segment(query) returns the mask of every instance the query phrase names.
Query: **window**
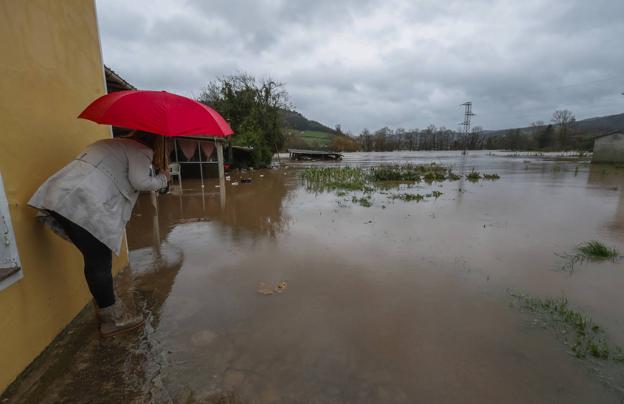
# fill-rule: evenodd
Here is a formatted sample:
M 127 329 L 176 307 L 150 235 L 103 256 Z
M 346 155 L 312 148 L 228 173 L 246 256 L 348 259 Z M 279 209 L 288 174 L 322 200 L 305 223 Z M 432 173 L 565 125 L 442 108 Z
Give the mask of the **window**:
M 23 276 L 13 230 L 11 222 L 11 218 L 8 204 L 1 175 L 0 176 L 0 290 L 4 289 L 19 280 Z

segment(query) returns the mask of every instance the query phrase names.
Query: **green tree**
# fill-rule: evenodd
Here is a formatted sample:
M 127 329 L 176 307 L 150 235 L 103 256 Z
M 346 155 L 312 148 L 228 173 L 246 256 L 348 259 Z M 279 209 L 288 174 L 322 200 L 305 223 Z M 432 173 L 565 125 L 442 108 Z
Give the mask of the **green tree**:
M 210 106 L 216 110 L 228 121 L 234 132 L 233 144 L 253 147 L 253 164 L 257 167 L 270 165 L 274 151 L 283 145 L 285 139 L 282 110 L 289 107 L 288 95 L 284 88 L 283 84 L 270 79 L 266 79 L 259 81 L 249 74 L 241 74 L 222 77 L 210 83 L 201 92 L 198 101 Z

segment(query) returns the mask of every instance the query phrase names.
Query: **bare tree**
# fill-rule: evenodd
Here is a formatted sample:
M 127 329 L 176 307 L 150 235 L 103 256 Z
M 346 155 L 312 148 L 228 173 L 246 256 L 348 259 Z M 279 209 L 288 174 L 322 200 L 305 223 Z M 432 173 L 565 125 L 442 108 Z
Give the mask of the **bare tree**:
M 482 148 L 483 140 L 483 128 L 480 126 L 476 126 L 470 131 L 472 132 L 468 135 L 467 142 L 467 149 L 473 150 L 477 150 Z
M 570 110 L 565 109 L 563 110 L 556 110 L 553 114 L 551 121 L 558 126 L 559 134 L 559 140 L 560 146 L 565 147 L 569 145 L 569 136 L 575 124 L 576 120 L 575 116 Z

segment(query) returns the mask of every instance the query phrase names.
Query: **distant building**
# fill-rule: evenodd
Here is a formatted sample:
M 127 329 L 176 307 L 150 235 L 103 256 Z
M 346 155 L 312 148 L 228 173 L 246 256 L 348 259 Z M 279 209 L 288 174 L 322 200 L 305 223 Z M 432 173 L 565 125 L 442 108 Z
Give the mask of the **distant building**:
M 624 132 L 615 132 L 597 137 L 594 142 L 592 163 L 624 163 Z

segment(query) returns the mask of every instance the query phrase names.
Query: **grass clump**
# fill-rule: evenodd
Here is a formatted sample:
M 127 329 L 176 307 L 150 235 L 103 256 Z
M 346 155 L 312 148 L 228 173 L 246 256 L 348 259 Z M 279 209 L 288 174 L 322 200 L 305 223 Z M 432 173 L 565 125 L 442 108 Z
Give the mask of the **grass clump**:
M 566 345 L 570 347 L 572 354 L 578 358 L 584 358 L 591 357 L 606 360 L 610 359 L 619 362 L 624 362 L 624 352 L 621 348 L 610 345 L 603 328 L 593 322 L 590 317 L 569 307 L 568 300 L 564 297 L 554 299 L 550 298 L 542 299 L 521 294 L 511 294 L 520 301 L 524 309 L 536 314 L 542 320 L 544 324 L 554 329 Z
M 307 189 L 311 191 L 337 190 L 362 191 L 366 191 L 369 187 L 367 183 L 366 172 L 362 168 L 346 167 L 315 167 L 305 169 L 301 175 L 305 182 Z
M 405 202 L 415 201 L 417 202 L 422 201 L 425 197 L 425 196 L 421 194 L 417 194 L 404 193 L 400 194 L 396 194 L 389 197 L 392 199 L 397 199 L 401 200 Z
M 445 174 L 447 171 L 447 167 L 433 163 L 432 164 L 422 165 L 409 164 L 403 165 L 391 165 L 376 167 L 370 169 L 369 178 L 371 182 L 391 181 L 408 182 L 419 182 L 424 178 L 425 180 L 432 179 L 430 180 L 442 181 L 446 179 Z
M 599 260 L 614 259 L 618 257 L 619 255 L 616 249 L 608 247 L 601 242 L 596 240 L 593 240 L 582 244 L 577 247 L 577 250 L 586 257 L 592 259 Z
M 394 166 L 387 166 L 383 167 L 373 168 L 370 170 L 369 179 L 374 182 L 383 181 L 398 181 L 421 182 L 421 176 L 419 172 L 408 167 Z
M 436 181 L 440 182 L 445 180 L 446 178 L 445 174 L 444 173 L 431 171 L 426 173 L 423 177 L 424 181 L 430 184 L 435 181 Z
M 366 207 L 371 207 L 372 205 L 372 203 L 370 199 L 370 196 L 366 196 L 358 198 L 359 197 L 353 196 L 352 198 L 352 202 L 361 206 Z
M 461 179 L 461 176 L 454 173 L 449 169 L 448 175 L 447 178 L 450 181 L 457 181 Z
M 483 174 L 483 178 L 486 180 L 488 180 L 492 181 L 500 179 L 500 176 L 497 174 Z
M 565 254 L 560 256 L 568 261 L 563 265 L 562 269 L 568 272 L 572 272 L 577 264 L 581 264 L 587 261 L 601 261 L 610 260 L 614 262 L 621 258 L 618 251 L 614 248 L 606 246 L 605 244 L 597 240 L 593 240 L 579 244 L 576 248 L 576 254 Z
M 480 173 L 477 171 L 476 171 L 473 169 L 470 173 L 466 174 L 466 179 L 472 182 L 476 182 L 480 180 L 482 178 Z
M 425 199 L 425 198 L 429 198 L 433 197 L 437 199 L 443 194 L 442 192 L 435 190 L 432 193 L 424 195 L 418 193 L 414 194 L 410 193 L 405 193 L 395 194 L 388 197 L 391 199 L 398 199 L 407 202 L 414 201 L 419 202 Z

